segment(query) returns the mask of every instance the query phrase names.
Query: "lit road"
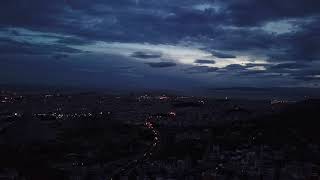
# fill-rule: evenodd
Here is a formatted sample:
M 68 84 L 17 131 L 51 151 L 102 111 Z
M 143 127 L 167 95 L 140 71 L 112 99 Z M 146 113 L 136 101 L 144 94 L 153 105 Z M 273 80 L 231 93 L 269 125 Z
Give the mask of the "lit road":
M 111 175 L 111 179 L 114 177 L 118 176 L 136 168 L 136 167 L 144 162 L 149 160 L 153 154 L 157 149 L 159 144 L 160 138 L 159 132 L 158 132 L 154 126 L 154 124 L 149 120 L 152 120 L 147 118 L 144 124 L 145 127 L 152 131 L 153 137 L 152 145 L 142 154 L 138 155 L 135 159 L 136 160 L 131 161 L 119 168 L 115 170 L 113 174 Z

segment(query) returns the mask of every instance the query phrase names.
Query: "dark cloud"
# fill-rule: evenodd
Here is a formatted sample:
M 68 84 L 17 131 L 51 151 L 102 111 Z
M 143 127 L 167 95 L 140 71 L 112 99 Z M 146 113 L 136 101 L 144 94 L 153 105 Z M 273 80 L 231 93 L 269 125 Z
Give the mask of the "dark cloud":
M 201 66 L 196 66 L 189 68 L 185 69 L 185 73 L 186 72 L 190 74 L 203 73 L 217 72 L 220 69 L 215 67 Z
M 196 66 L 185 71 L 191 73 L 223 72 L 225 74 L 239 74 L 253 76 L 257 78 L 263 76 L 268 77 L 285 75 L 282 80 L 293 78 L 302 82 L 306 80 L 317 80 L 317 72 L 309 63 L 320 61 L 320 0 L 232 0 L 228 1 L 218 0 L 213 1 L 205 0 L 194 1 L 190 0 L 137 1 L 133 0 L 79 0 L 75 1 L 69 0 L 56 0 L 52 1 L 34 0 L 2 0 L 0 8 L 0 56 L 11 54 L 46 55 L 52 59 L 60 59 L 61 54 L 79 53 L 83 51 L 72 48 L 72 45 L 85 46 L 97 41 L 135 43 L 147 43 L 155 45 L 163 44 L 174 45 L 188 44 L 191 48 L 201 48 L 218 58 L 234 58 L 247 55 L 252 59 L 263 57 L 267 57 L 267 61 L 278 65 L 260 65 L 253 63 L 242 66 L 238 64 L 230 65 L 221 69 L 204 66 Z M 145 59 L 162 58 L 162 54 L 142 49 L 130 55 L 131 57 Z M 147 63 L 150 67 L 159 68 L 177 66 L 171 62 Z M 194 62 L 200 64 L 214 64 L 204 57 Z M 264 66 L 266 71 L 254 70 L 256 66 Z M 266 24 L 275 23 L 276 27 L 266 29 Z M 21 31 L 16 28 L 30 29 L 31 34 Z M 56 39 L 55 43 L 49 42 L 43 43 L 44 39 Z M 28 41 L 21 40 L 22 37 L 26 37 Z
M 300 70 L 290 72 L 291 77 L 293 77 L 295 79 L 305 81 L 320 81 L 320 73 L 319 66 L 315 65 L 313 66 L 309 67 L 311 68 L 299 69 Z
M 245 66 L 238 64 L 233 64 L 229 65 L 223 68 L 224 70 L 233 71 L 241 70 L 245 70 L 246 66 Z
M 56 59 L 62 59 L 67 58 L 70 56 L 66 54 L 56 54 L 52 56 Z
M 218 52 L 213 51 L 212 54 L 214 56 L 220 58 L 236 58 L 236 56 L 229 54 Z
M 239 73 L 242 75 L 247 75 L 252 76 L 253 75 L 254 76 L 259 75 L 263 75 L 267 74 L 265 71 L 261 70 L 246 70 Z
M 153 68 L 164 68 L 176 66 L 178 64 L 171 62 L 152 62 L 148 63 L 145 63 L 148 65 Z
M 89 39 L 74 37 L 64 37 L 66 38 L 61 38 L 56 42 L 61 44 L 76 45 L 87 45 L 93 43 L 94 43 L 94 41 Z
M 117 67 L 118 69 L 125 70 L 130 70 L 135 68 L 131 66 L 120 66 L 122 67 Z
M 40 55 L 48 55 L 58 53 L 80 53 L 83 51 L 62 45 L 58 45 L 54 44 L 50 45 L 38 44 L 33 44 L 25 42 L 18 42 L 11 40 L 6 39 L 2 39 L 2 42 L 0 39 L 0 50 L 1 54 L 21 54 Z
M 58 23 L 57 15 L 63 14 L 65 5 L 63 0 L 51 1 L 46 2 L 39 0 L 33 0 L 29 1 L 23 0 L 5 0 L 1 2 L 0 21 L 2 25 L 17 26 L 37 27 L 44 26 L 52 27 L 54 24 Z
M 275 65 L 269 67 L 268 69 L 272 70 L 276 70 L 291 69 L 299 69 L 309 67 L 309 65 L 308 64 L 296 63 L 283 63 Z
M 230 23 L 241 26 L 252 26 L 261 24 L 265 22 L 277 20 L 281 19 L 294 18 L 306 17 L 315 15 L 319 13 L 320 2 L 316 0 L 303 0 L 305 1 L 297 0 L 258 0 L 260 1 L 252 0 L 248 0 L 244 1 L 240 0 L 233 0 L 226 4 L 229 10 L 228 17 Z
M 309 81 L 313 81 L 320 82 L 320 78 L 319 77 L 311 76 L 295 76 L 294 78 L 298 80 Z
M 298 62 L 307 61 L 320 61 L 320 47 L 317 45 L 320 40 L 320 13 L 319 16 L 306 18 L 296 22 L 293 24 L 299 28 L 297 31 L 277 36 L 277 41 L 273 45 L 274 48 L 269 52 L 265 52 L 269 55 L 271 61 L 294 61 Z
M 162 56 L 161 53 L 153 52 L 145 52 L 140 51 L 136 52 L 133 52 L 135 53 L 131 54 L 132 57 L 145 59 L 154 58 L 160 58 Z
M 245 65 L 247 68 L 256 67 L 267 67 L 271 65 L 264 63 L 248 63 Z
M 277 41 L 276 36 L 272 34 L 266 32 L 262 30 L 256 29 L 240 28 L 242 29 L 234 28 L 236 29 L 221 28 L 216 30 L 217 34 L 213 41 L 208 45 L 213 49 L 237 51 L 247 51 L 260 49 L 267 50 L 271 49 Z M 219 53 L 216 55 L 221 57 L 220 58 L 228 57 L 235 58 L 232 56 L 224 56 L 224 54 Z M 213 55 L 215 55 L 214 52 Z
M 204 64 L 215 64 L 215 61 L 213 60 L 203 60 L 199 59 L 197 60 L 193 63 Z

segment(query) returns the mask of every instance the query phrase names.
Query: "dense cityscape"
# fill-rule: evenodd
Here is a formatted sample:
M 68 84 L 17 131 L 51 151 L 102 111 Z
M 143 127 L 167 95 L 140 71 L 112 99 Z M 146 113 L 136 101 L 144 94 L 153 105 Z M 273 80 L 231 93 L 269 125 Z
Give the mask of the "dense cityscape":
M 310 98 L 299 101 L 275 100 L 245 100 L 226 98 L 182 96 L 159 94 L 142 94 L 110 95 L 102 93 L 27 93 L 2 90 L 0 98 L 0 151 L 1 155 L 0 168 L 0 179 L 70 179 L 74 180 L 137 179 L 205 179 L 230 180 L 241 179 L 264 180 L 319 179 L 320 173 L 320 149 L 317 116 L 320 105 L 320 100 Z

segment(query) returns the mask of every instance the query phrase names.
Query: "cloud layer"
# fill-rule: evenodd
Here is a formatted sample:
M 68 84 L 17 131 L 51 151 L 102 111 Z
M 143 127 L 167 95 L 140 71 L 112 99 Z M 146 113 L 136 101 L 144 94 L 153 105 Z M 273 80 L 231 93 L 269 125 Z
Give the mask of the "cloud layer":
M 163 81 L 169 75 L 182 82 L 196 81 L 206 86 L 244 85 L 253 86 L 313 86 L 320 82 L 320 0 L 245 0 L 232 0 L 228 1 L 216 0 L 165 0 L 161 1 L 153 0 L 146 1 L 138 0 L 79 0 L 75 1 L 67 0 L 55 0 L 51 1 L 35 0 L 2 0 L 0 8 L 0 60 L 4 67 L 16 67 L 9 61 L 5 61 L 8 57 L 25 58 L 23 62 L 33 64 L 29 59 L 44 59 L 49 64 L 56 61 L 60 61 L 61 70 L 70 67 L 69 60 L 75 57 L 89 59 L 84 63 L 91 68 L 82 67 L 75 74 L 110 71 L 114 78 L 124 82 L 147 76 Z M 6 82 L 19 76 L 20 72 L 13 68 Z M 93 64 L 102 63 L 109 67 L 104 70 Z M 108 58 L 116 56 L 118 61 L 104 60 L 104 56 Z M 144 73 L 137 73 L 134 69 L 142 66 Z M 124 67 L 135 67 L 124 70 L 119 70 L 117 63 Z M 56 81 L 65 82 L 63 77 Z M 150 82 L 146 80 L 145 84 L 146 88 Z M 106 86 L 102 82 L 99 86 Z M 35 72 L 26 70 L 31 73 Z

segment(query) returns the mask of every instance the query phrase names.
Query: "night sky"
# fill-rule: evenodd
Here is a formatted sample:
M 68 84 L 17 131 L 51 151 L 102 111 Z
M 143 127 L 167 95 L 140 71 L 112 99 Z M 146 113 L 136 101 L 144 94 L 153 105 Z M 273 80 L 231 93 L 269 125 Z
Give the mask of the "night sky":
M 187 90 L 226 87 L 318 87 L 320 80 L 320 0 L 314 0 L 128 0 L 1 0 L 0 9 L 0 84 L 29 84 L 63 86 L 71 86 L 118 89 L 158 89 Z

